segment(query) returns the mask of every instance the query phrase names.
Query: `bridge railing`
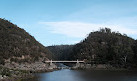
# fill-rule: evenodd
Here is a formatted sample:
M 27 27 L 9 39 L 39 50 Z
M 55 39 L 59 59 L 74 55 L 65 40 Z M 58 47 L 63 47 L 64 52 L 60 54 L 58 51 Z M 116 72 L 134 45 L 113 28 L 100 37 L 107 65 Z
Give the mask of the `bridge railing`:
M 77 61 L 79 60 L 75 61 L 54 61 L 50 60 L 48 61 L 44 61 L 48 63 L 48 62 L 52 63 L 50 62 L 55 63 L 84 63 L 86 61 Z

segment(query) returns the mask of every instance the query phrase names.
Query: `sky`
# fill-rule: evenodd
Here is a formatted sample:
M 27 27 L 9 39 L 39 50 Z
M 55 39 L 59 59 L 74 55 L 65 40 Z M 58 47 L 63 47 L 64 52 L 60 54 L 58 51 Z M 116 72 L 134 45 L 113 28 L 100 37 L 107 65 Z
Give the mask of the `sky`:
M 19 26 L 19 27 L 24 29 L 30 34 L 35 37 L 35 39 L 41 43 L 45 46 L 55 45 L 68 44 L 74 44 L 79 42 L 88 36 L 89 33 L 95 31 L 100 30 L 98 29 L 106 27 L 112 29 L 112 31 L 118 31 L 123 34 L 126 34 L 131 37 L 135 39 L 137 39 L 137 0 L 0 0 L 0 18 L 4 18 Z

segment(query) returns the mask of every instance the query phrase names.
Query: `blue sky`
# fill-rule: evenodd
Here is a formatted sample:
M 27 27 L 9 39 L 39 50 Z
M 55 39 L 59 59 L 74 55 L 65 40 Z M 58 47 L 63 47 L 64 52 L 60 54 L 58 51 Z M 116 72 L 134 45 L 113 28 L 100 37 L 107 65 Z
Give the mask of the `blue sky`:
M 66 44 L 74 44 L 79 42 L 86 37 L 90 32 L 98 30 L 101 27 L 106 27 L 110 28 L 114 31 L 118 31 L 123 34 L 124 33 L 131 37 L 137 40 L 137 0 L 0 0 L 0 16 L 1 18 L 5 18 L 15 24 L 24 29 L 33 36 L 41 43 L 45 46 L 53 45 Z

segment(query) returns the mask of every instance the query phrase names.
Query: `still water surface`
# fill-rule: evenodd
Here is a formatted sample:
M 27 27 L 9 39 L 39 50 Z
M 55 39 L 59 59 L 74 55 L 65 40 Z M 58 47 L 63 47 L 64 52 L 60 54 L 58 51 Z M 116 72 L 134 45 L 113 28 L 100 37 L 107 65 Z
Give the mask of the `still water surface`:
M 21 81 L 137 81 L 137 72 L 131 71 L 86 71 L 76 70 L 62 69 L 63 70 L 53 71 L 55 72 L 41 73 L 36 75 L 37 78 L 31 79 L 27 79 Z

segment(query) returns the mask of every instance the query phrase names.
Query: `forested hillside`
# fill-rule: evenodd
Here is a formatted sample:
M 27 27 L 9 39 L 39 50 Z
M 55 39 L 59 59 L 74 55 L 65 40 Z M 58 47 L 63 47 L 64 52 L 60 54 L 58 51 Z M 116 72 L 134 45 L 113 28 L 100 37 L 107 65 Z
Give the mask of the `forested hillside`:
M 7 20 L 3 19 L 0 19 L 0 64 L 4 64 L 6 62 L 33 62 L 39 60 L 41 58 L 46 59 L 51 58 L 51 54 L 48 50 L 47 48 L 46 48 L 41 44 L 37 41 L 36 41 L 34 37 L 30 35 L 24 30 L 20 28 L 14 24 L 13 24 Z
M 98 30 L 100 31 L 91 32 L 88 37 L 81 41 L 81 42 L 74 45 L 61 45 L 49 46 L 48 49 L 41 44 L 37 41 L 36 41 L 34 37 L 30 35 L 24 30 L 13 24 L 7 20 L 3 19 L 0 19 L 0 64 L 3 64 L 7 62 L 15 62 L 19 63 L 23 62 L 27 62 L 29 63 L 37 61 L 41 59 L 51 59 L 51 58 L 55 60 L 78 60 L 76 59 L 82 60 L 86 59 L 88 63 L 95 64 L 108 64 L 112 65 L 116 67 L 123 67 L 127 68 L 132 67 L 137 67 L 137 40 L 132 39 L 134 38 L 129 37 L 125 34 L 122 34 L 118 32 L 114 32 L 110 30 L 112 29 L 106 28 Z M 52 54 L 53 56 L 55 58 L 52 58 Z
M 67 60 L 69 55 L 72 51 L 73 45 L 56 45 L 54 46 L 49 46 L 47 47 L 52 53 L 55 60 Z
M 107 28 L 103 29 L 98 30 L 100 31 L 91 32 L 89 35 L 89 36 L 79 43 L 75 45 L 74 46 L 72 51 L 69 55 L 68 58 L 69 60 L 73 60 L 80 59 L 80 60 L 87 59 L 89 63 L 94 64 L 110 64 L 116 67 L 137 67 L 137 40 L 135 40 L 131 38 L 124 34 L 123 35 L 118 32 L 112 32 L 111 29 Z

